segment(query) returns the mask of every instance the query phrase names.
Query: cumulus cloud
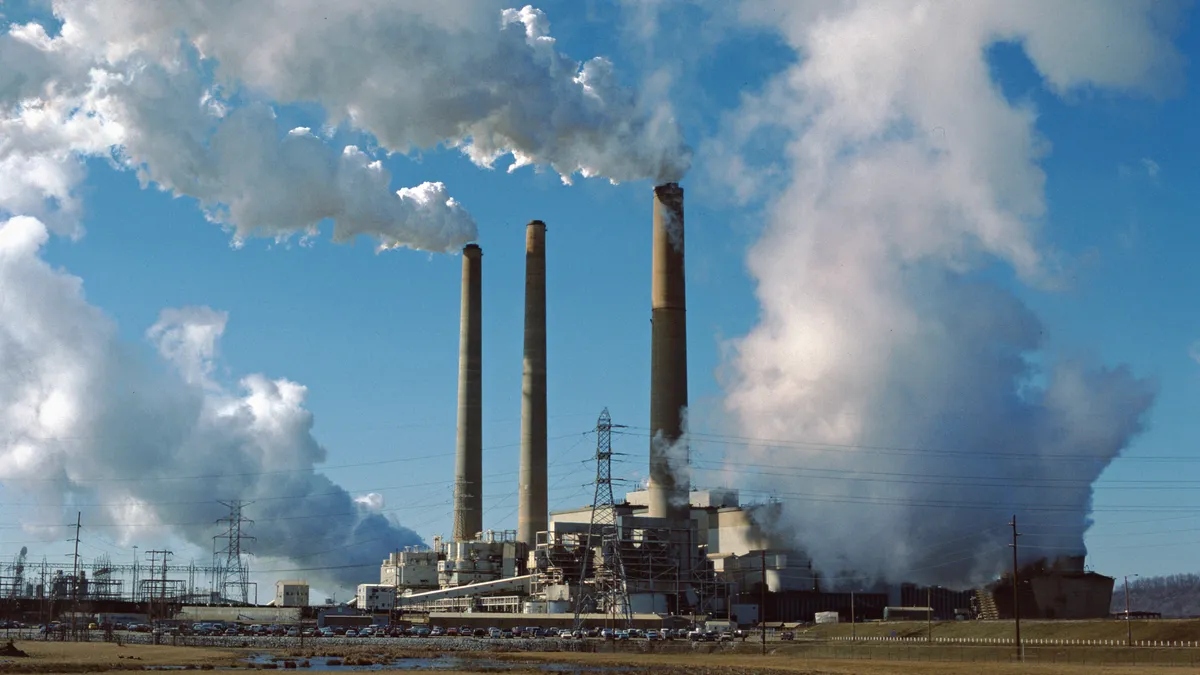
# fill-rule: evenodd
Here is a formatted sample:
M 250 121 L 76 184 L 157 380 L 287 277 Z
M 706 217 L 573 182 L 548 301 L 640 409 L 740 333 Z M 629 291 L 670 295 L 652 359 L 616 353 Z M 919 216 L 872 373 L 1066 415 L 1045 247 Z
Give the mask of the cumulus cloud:
M 873 578 L 967 584 L 986 579 L 1005 567 L 1004 524 L 1014 512 L 1046 534 L 1021 550 L 1030 558 L 1084 553 L 1094 480 L 1142 429 L 1155 389 L 1123 368 L 1098 367 L 1041 353 L 1045 327 L 1012 293 L 975 272 L 999 261 L 1029 285 L 1053 287 L 1058 256 L 1039 238 L 1046 211 L 1041 159 L 1050 149 L 1036 130 L 1037 110 L 1008 100 L 991 76 L 986 49 L 999 41 L 1019 42 L 1051 91 L 1064 96 L 1085 88 L 1156 93 L 1179 65 L 1178 57 L 1153 17 L 1159 3 L 1118 1 L 1057 3 L 789 2 L 742 3 L 744 20 L 781 33 L 800 58 L 726 120 L 723 146 L 735 158 L 742 197 L 768 197 L 768 225 L 748 257 L 762 311 L 757 326 L 730 346 L 726 406 L 746 436 L 778 440 L 772 448 L 756 448 L 726 469 L 740 476 L 739 462 L 771 467 L 754 477 L 760 488 L 786 499 L 786 537 L 809 551 L 824 574 L 854 573 Z M 745 169 L 752 164 L 745 149 L 764 131 L 784 138 L 780 163 L 767 167 L 766 194 Z
M 361 569 L 342 567 L 376 561 L 395 547 L 421 543 L 418 536 L 381 513 L 382 500 L 359 501 L 317 471 L 327 452 L 312 435 L 313 416 L 305 407 L 306 387 L 292 381 L 255 374 L 243 376 L 231 390 L 210 379 L 228 316 L 203 306 L 165 310 L 148 334 L 163 361 L 147 360 L 134 346 L 120 342 L 114 322 L 84 299 L 81 279 L 50 267 L 39 255 L 50 231 L 35 218 L 18 217 L 0 223 L 0 373 L 0 480 L 31 495 L 43 510 L 41 521 L 62 521 L 71 504 L 86 503 L 92 523 L 115 523 L 118 539 L 140 532 L 173 532 L 203 549 L 210 547 L 215 521 L 226 514 L 217 500 L 241 499 L 255 502 L 246 514 L 258 522 L 254 553 L 261 557 L 301 558 L 325 551 L 318 577 L 349 586 L 361 579 Z

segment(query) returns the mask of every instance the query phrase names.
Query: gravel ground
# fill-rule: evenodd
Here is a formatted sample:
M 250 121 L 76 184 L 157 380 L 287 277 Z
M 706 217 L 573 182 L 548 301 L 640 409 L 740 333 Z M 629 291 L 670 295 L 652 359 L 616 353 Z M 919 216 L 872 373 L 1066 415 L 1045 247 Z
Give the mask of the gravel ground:
M 599 640 L 523 639 L 505 639 L 445 637 L 431 638 L 354 638 L 336 637 L 308 638 L 261 636 L 160 636 L 157 645 L 242 648 L 266 651 L 284 649 L 318 649 L 322 647 L 408 649 L 425 652 L 488 651 L 593 651 L 589 647 L 603 643 Z M 148 633 L 117 631 L 113 637 L 126 644 L 155 644 L 154 636 Z M 36 630 L 0 631 L 0 638 L 16 640 L 43 640 L 46 636 L 39 635 Z M 90 631 L 87 641 L 104 642 L 104 632 Z
M 396 651 L 405 650 L 421 653 L 481 652 L 581 652 L 614 651 L 626 652 L 689 651 L 707 652 L 720 651 L 737 651 L 741 643 L 690 643 L 685 640 L 654 642 L 640 639 L 617 643 L 596 638 L 582 640 L 551 638 L 518 638 L 500 639 L 469 637 L 405 638 L 364 638 L 326 637 L 312 638 L 248 636 L 160 636 L 157 645 L 215 647 L 269 651 L 305 649 L 318 651 L 324 649 L 364 651 L 379 650 Z M 117 631 L 113 637 L 126 644 L 155 644 L 154 636 L 148 633 Z M 24 629 L 6 632 L 10 640 L 43 640 L 36 630 Z M 104 632 L 90 631 L 87 641 L 104 642 Z M 0 638 L 6 634 L 0 630 Z

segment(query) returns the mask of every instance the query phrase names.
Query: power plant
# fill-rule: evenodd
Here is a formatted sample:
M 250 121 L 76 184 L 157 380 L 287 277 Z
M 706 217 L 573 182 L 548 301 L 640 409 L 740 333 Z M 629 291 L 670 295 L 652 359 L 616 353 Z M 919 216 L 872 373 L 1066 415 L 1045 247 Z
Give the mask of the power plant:
M 652 204 L 650 439 L 647 487 L 614 500 L 610 462 L 612 425 L 606 410 L 598 422 L 596 495 L 591 506 L 548 513 L 547 485 L 546 224 L 536 219 L 527 224 L 518 526 L 516 531 L 483 530 L 479 500 L 479 329 L 480 249 L 472 244 L 464 249 L 457 470 L 453 537 L 446 541 L 435 539 L 432 549 L 401 550 L 382 562 L 379 585 L 394 590 L 386 609 L 448 625 L 484 621 L 491 625 L 568 625 L 599 621 L 653 624 L 683 617 L 710 616 L 747 624 L 760 620 L 811 620 L 815 612 L 835 611 L 865 617 L 899 616 L 914 605 L 927 605 L 943 618 L 1011 615 L 1012 580 L 1001 579 L 992 589 L 928 590 L 923 596 L 909 583 L 857 594 L 825 592 L 807 554 L 771 541 L 770 526 L 779 516 L 780 504 L 741 505 L 737 490 L 691 490 L 689 475 L 684 190 L 676 182 L 655 186 Z M 1021 615 L 1081 618 L 1105 615 L 1113 579 L 1084 571 L 1081 559 L 1072 558 L 1040 566 L 1036 584 L 1025 578 L 1019 595 L 1028 595 Z M 358 607 L 359 611 L 385 611 L 380 607 Z
M 649 479 L 645 489 L 630 491 L 619 501 L 613 494 L 611 435 L 614 427 L 606 409 L 597 422 L 595 494 L 591 505 L 549 513 L 547 475 L 547 390 L 546 223 L 536 219 L 526 224 L 524 324 L 517 530 L 484 529 L 482 451 L 482 249 L 475 243 L 463 248 L 452 532 L 448 539 L 435 538 L 431 548 L 405 547 L 381 561 L 379 580 L 360 584 L 352 604 L 357 612 L 456 626 L 576 626 L 596 623 L 679 627 L 705 616 L 744 625 L 760 622 L 811 621 L 817 613 L 836 612 L 844 618 L 875 619 L 916 613 L 944 618 L 1095 618 L 1108 615 L 1114 579 L 1085 570 L 1082 557 L 1065 557 L 1025 566 L 1016 579 L 1004 576 L 987 588 L 953 590 L 901 584 L 879 585 L 850 593 L 825 589 L 807 554 L 771 537 L 782 508 L 778 501 L 744 506 L 737 490 L 693 490 L 689 475 L 684 190 L 669 182 L 653 189 L 652 225 Z M 120 565 L 73 569 L 42 563 L 35 585 L 24 549 L 8 575 L 0 575 L 0 597 L 118 603 L 126 597 L 163 614 L 184 612 L 184 605 L 250 605 L 248 570 L 242 563 L 242 502 L 231 503 L 227 530 L 211 567 L 169 565 L 170 551 L 155 551 L 143 578 L 135 561 L 128 593 L 114 575 Z M 276 594 L 277 609 L 308 593 L 304 581 L 281 581 Z M 196 575 L 213 577 L 213 591 L 205 598 L 196 593 Z
M 479 496 L 479 348 L 480 249 L 472 244 L 464 249 L 455 522 L 452 539 L 434 541 L 432 549 L 410 549 L 394 553 L 381 565 L 380 586 L 395 590 L 386 602 L 389 610 L 450 625 L 485 619 L 491 625 L 517 624 L 566 625 L 600 621 L 652 624 L 681 617 L 710 616 L 747 624 L 760 620 L 811 620 L 815 613 L 833 611 L 865 617 L 899 616 L 915 605 L 929 606 L 943 618 L 1011 615 L 1012 582 L 1003 578 L 990 589 L 927 589 L 923 597 L 912 584 L 898 584 L 852 594 L 824 591 L 807 554 L 772 540 L 770 533 L 782 507 L 778 503 L 742 505 L 737 490 L 692 490 L 689 475 L 684 190 L 677 183 L 656 185 L 652 199 L 651 338 L 649 480 L 645 490 L 630 491 L 620 502 L 613 497 L 611 467 L 611 422 L 605 410 L 597 424 L 596 492 L 591 506 L 548 513 L 547 485 L 546 224 L 535 219 L 526 226 L 526 251 L 518 526 L 516 531 L 483 530 Z M 1080 557 L 1042 564 L 1022 580 L 1023 615 L 1079 618 L 1106 615 L 1113 579 L 1084 571 Z M 384 611 L 379 607 L 359 607 L 359 611 Z

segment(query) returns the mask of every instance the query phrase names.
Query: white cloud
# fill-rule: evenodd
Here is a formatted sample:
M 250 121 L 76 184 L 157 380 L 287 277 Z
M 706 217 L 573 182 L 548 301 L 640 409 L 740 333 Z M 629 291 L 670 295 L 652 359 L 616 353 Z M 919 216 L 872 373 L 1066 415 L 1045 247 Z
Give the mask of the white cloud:
M 375 513 L 381 512 L 385 506 L 385 500 L 384 496 L 378 493 L 371 492 L 354 498 L 354 502 L 370 512 Z
M 1009 3 L 743 2 L 743 18 L 782 33 L 801 58 L 727 119 L 721 146 L 735 152 L 768 128 L 784 136 L 782 162 L 769 169 L 786 178 L 781 191 L 769 194 L 767 229 L 748 257 L 762 309 L 758 324 L 732 347 L 726 404 L 747 436 L 804 442 L 750 453 L 730 465 L 753 462 L 775 467 L 759 486 L 791 497 L 786 524 L 826 573 L 839 574 L 852 567 L 869 576 L 969 583 L 988 578 L 1004 566 L 1003 524 L 1013 512 L 1029 512 L 1050 535 L 1026 555 L 1083 553 L 1093 481 L 1141 429 L 1155 389 L 1123 369 L 1092 368 L 1072 361 L 1035 369 L 1028 357 L 1042 346 L 1043 325 L 1016 297 L 972 274 L 997 261 L 1009 265 L 1027 284 L 1054 285 L 1057 256 L 1038 239 L 1046 210 L 1041 160 L 1049 146 L 1036 132 L 1037 110 L 1008 102 L 991 76 L 985 48 L 999 40 L 1019 41 L 1052 90 L 1064 95 L 1085 87 L 1155 92 L 1179 61 L 1169 42 L 1157 32 L 1150 1 Z
M 1200 341 L 1195 341 L 1197 342 L 1193 342 L 1188 351 L 1189 357 L 1193 359 L 1198 364 L 1200 364 Z
M 86 503 L 90 523 L 115 523 L 114 536 L 123 540 L 140 530 L 162 535 L 158 523 L 203 549 L 211 545 L 214 521 L 225 513 L 218 500 L 243 499 L 255 502 L 249 515 L 258 522 L 254 554 L 266 557 L 297 557 L 328 550 L 321 564 L 334 569 L 317 575 L 344 584 L 358 583 L 360 570 L 337 570 L 337 566 L 374 562 L 395 547 L 419 543 L 419 537 L 381 513 L 383 501 L 372 499 L 364 513 L 351 495 L 315 470 L 327 453 L 312 435 L 313 416 L 305 407 L 306 388 L 294 382 L 250 373 L 232 391 L 209 381 L 227 315 L 204 307 L 165 310 L 148 333 L 177 374 L 138 357 L 130 345 L 119 342 L 114 322 L 84 299 L 81 279 L 50 267 L 39 255 L 50 234 L 40 221 L 25 216 L 0 222 L 0 418 L 0 478 L 8 489 L 28 493 L 41 507 L 37 522 L 64 522 L 72 504 Z M 358 545 L 370 539 L 375 547 Z
M 161 356 L 176 365 L 180 373 L 189 384 L 211 387 L 216 385 L 209 380 L 217 354 L 218 343 L 227 325 L 228 314 L 205 307 L 188 307 L 162 310 L 158 321 L 147 332 L 147 336 L 156 343 Z
M 1142 158 L 1141 163 L 1148 176 L 1152 179 L 1157 178 L 1160 171 L 1160 165 L 1152 159 L 1148 158 Z

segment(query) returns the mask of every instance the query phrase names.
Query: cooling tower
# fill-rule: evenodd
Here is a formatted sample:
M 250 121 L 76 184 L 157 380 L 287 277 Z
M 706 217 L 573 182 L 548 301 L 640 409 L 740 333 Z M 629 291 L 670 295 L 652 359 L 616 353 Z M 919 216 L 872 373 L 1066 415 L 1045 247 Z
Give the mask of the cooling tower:
M 677 183 L 668 183 L 654 188 L 652 275 L 652 333 L 650 413 L 651 437 L 650 455 L 649 516 L 669 518 L 681 524 L 690 519 L 689 506 L 688 448 L 682 439 L 687 403 L 687 366 L 683 190 Z
M 481 263 L 482 251 L 478 245 L 469 244 L 463 248 L 462 284 L 456 460 L 453 536 L 456 541 L 472 540 L 482 529 L 482 434 L 481 317 Z
M 536 546 L 537 532 L 547 530 L 548 518 L 547 473 L 546 320 L 545 223 L 535 220 L 528 224 L 526 234 L 526 257 L 524 345 L 522 391 L 521 440 L 519 471 L 518 540 L 527 543 L 531 550 Z

